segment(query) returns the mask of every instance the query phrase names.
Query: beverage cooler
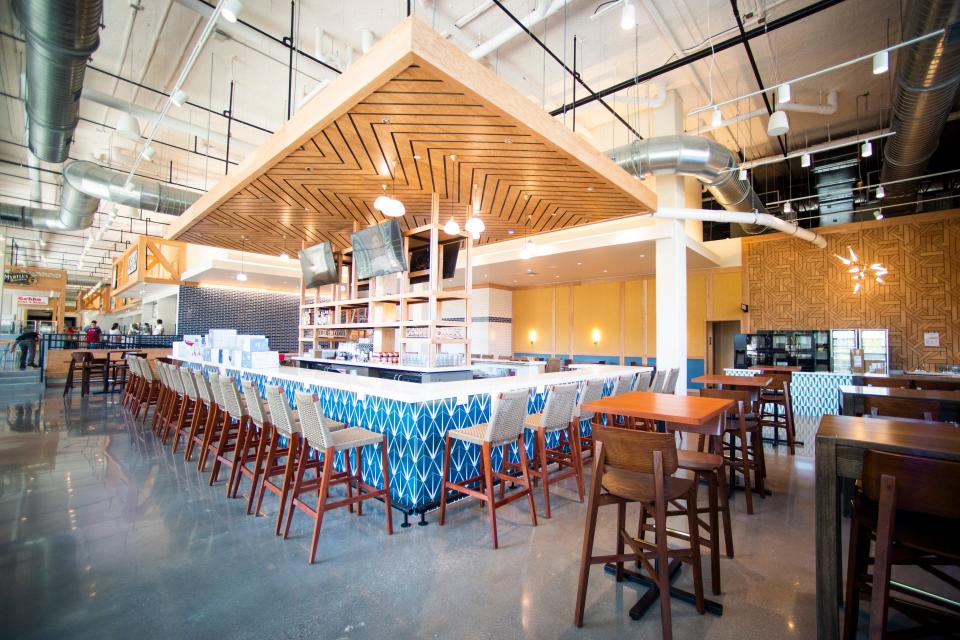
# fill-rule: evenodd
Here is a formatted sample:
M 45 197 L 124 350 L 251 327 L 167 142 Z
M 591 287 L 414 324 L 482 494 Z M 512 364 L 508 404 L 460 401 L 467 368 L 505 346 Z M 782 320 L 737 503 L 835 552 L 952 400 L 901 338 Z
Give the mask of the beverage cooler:
M 831 333 L 832 371 L 838 373 L 853 373 L 852 350 L 863 350 L 863 371 L 867 373 L 874 373 L 887 374 L 889 369 L 889 349 L 888 332 L 884 329 L 833 329 Z

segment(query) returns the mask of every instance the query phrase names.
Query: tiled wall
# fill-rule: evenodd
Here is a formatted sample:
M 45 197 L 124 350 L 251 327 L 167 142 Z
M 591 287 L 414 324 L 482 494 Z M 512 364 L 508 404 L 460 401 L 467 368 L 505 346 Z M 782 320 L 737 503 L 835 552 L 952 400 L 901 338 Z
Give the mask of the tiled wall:
M 264 335 L 268 337 L 270 348 L 282 352 L 296 352 L 299 311 L 299 296 L 260 291 L 206 287 L 181 286 L 179 293 L 178 328 L 181 334 L 206 334 L 209 330 L 220 328 L 235 329 L 242 334 Z
M 473 290 L 472 307 L 473 324 L 471 330 L 471 352 L 478 354 L 485 354 L 506 356 L 512 354 L 512 291 L 493 288 L 477 288 Z

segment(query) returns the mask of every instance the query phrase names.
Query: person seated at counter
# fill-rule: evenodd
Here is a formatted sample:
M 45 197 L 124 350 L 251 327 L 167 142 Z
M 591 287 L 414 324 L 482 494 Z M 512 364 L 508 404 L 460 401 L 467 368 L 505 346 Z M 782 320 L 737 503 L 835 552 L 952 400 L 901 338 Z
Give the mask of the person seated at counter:
M 15 342 L 15 348 L 19 355 L 19 369 L 24 370 L 29 360 L 29 367 L 35 368 L 38 366 L 35 364 L 36 346 L 40 337 L 37 332 L 31 329 L 18 336 Z

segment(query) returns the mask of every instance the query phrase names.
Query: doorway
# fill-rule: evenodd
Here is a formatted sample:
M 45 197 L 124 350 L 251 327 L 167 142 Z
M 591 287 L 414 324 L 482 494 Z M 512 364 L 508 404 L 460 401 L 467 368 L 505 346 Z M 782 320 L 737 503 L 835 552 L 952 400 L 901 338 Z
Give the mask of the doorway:
M 709 373 L 722 374 L 725 368 L 734 368 L 734 336 L 741 332 L 740 321 L 717 321 L 708 323 L 708 342 L 711 359 Z

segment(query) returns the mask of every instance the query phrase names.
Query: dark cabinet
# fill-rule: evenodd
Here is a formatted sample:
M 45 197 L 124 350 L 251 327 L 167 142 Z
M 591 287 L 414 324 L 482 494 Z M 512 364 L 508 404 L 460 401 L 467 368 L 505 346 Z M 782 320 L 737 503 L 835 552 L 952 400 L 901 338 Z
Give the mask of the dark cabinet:
M 800 366 L 802 371 L 830 371 L 830 332 L 825 330 L 796 331 L 761 331 L 755 334 L 738 334 L 734 341 L 734 362 L 736 368 L 748 368 L 754 366 Z

